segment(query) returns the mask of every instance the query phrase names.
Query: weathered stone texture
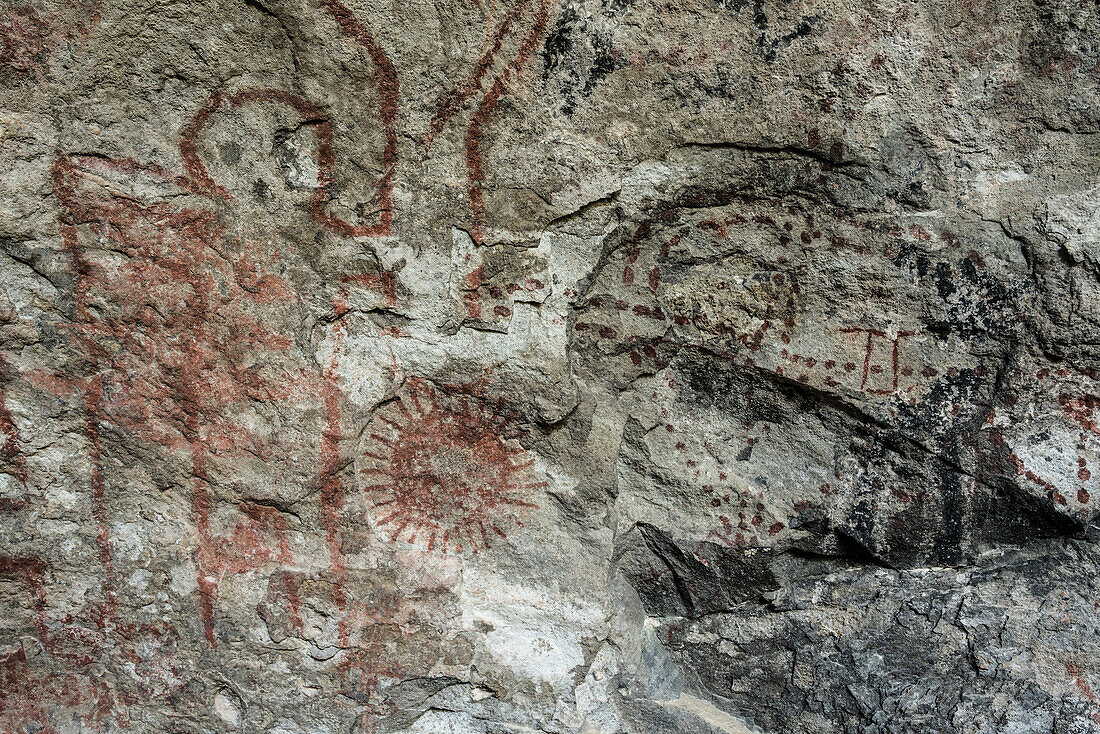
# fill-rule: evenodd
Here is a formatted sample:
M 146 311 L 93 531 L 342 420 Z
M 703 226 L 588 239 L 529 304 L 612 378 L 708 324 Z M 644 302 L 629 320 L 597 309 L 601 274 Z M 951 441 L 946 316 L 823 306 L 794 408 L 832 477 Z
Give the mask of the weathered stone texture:
M 526 0 L 0 0 L 0 683 L 0 732 L 246 732 L 272 734 L 577 732 L 1100 733 L 1097 522 L 1100 506 L 1100 7 L 1095 2 L 976 0 Z

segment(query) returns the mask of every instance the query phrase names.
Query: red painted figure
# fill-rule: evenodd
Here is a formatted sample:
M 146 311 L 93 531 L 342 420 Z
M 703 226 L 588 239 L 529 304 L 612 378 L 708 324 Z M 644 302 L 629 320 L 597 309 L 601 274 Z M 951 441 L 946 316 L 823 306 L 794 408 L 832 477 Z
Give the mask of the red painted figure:
M 208 462 L 213 456 L 245 452 L 265 459 L 272 449 L 241 426 L 235 409 L 252 401 L 299 400 L 324 392 L 323 409 L 338 411 L 332 377 L 307 366 L 295 355 L 293 328 L 300 323 L 298 296 L 289 282 L 269 271 L 272 263 L 246 245 L 229 241 L 226 226 L 210 204 L 213 199 L 231 200 L 230 192 L 213 181 L 198 155 L 195 140 L 216 113 L 249 104 L 278 104 L 315 123 L 321 165 L 310 211 L 321 225 L 339 232 L 361 230 L 325 212 L 332 167 L 331 127 L 314 106 L 278 90 L 249 90 L 230 96 L 215 94 L 184 129 L 179 146 L 187 174 L 175 175 L 158 167 L 88 156 L 60 157 L 53 167 L 55 190 L 64 207 L 60 228 L 77 276 L 74 331 L 95 373 L 83 383 L 86 429 L 93 461 L 93 496 L 101 529 L 101 557 L 110 577 L 113 573 L 105 514 L 105 493 L 99 434 L 104 424 L 122 428 L 139 438 L 187 456 L 193 492 L 193 515 L 198 534 L 196 560 L 205 634 L 214 646 L 213 608 L 219 582 L 225 574 L 251 572 L 269 561 L 290 562 L 291 555 L 282 518 L 275 509 L 244 503 L 230 535 L 218 537 L 211 525 L 215 507 Z M 322 441 L 322 464 L 333 451 L 331 429 Z M 120 178 L 136 184 L 131 191 L 120 191 Z M 137 192 L 151 190 L 160 192 L 151 199 Z M 168 202 L 174 199 L 193 202 L 187 206 Z
M 388 527 L 391 541 L 422 542 L 428 550 L 479 550 L 504 537 L 509 524 L 523 525 L 518 511 L 538 506 L 529 499 L 548 483 L 538 480 L 532 471 L 533 460 L 512 440 L 516 433 L 500 410 L 492 411 L 470 386 L 447 393 L 418 378 L 409 379 L 405 392 L 377 417 L 362 455 L 365 489 L 376 510 L 376 527 Z
M 508 12 L 490 36 L 474 67 L 443 99 L 420 138 L 425 152 L 429 151 L 433 141 L 460 112 L 483 92 L 467 123 L 464 147 L 472 237 L 480 245 L 486 236 L 487 221 L 484 188 L 485 176 L 482 140 L 484 132 L 507 92 L 537 50 L 548 30 L 551 0 L 538 0 L 537 4 L 520 2 Z M 386 134 L 386 143 L 382 154 L 383 178 L 381 201 L 387 227 L 392 218 L 392 173 L 397 164 L 397 115 L 400 98 L 397 71 L 389 57 L 365 22 L 339 0 L 317 0 L 318 4 L 336 23 L 342 31 L 365 49 L 372 62 L 380 99 L 380 119 Z M 504 42 L 512 36 L 521 39 L 513 57 L 498 67 Z M 491 82 L 487 82 L 494 68 L 499 68 Z

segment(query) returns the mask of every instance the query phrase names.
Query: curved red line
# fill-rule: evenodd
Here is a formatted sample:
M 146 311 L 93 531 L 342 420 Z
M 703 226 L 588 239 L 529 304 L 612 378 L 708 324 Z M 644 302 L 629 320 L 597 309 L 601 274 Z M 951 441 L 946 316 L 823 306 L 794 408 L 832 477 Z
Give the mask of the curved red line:
M 549 19 L 550 0 L 541 0 L 535 20 L 516 57 L 495 80 L 489 92 L 480 104 L 467 129 L 466 142 L 466 159 L 468 172 L 470 209 L 473 216 L 472 237 L 479 245 L 483 240 L 485 224 L 485 204 L 481 186 L 484 179 L 483 160 L 480 148 L 482 130 L 495 110 L 506 90 L 512 76 L 527 62 L 546 32 Z
M 380 99 L 380 114 L 386 137 L 382 158 L 383 175 L 379 187 L 381 222 L 377 227 L 356 228 L 334 219 L 330 220 L 334 227 L 351 236 L 379 236 L 389 234 L 393 217 L 392 205 L 393 171 L 397 162 L 397 103 L 399 95 L 399 84 L 395 68 L 387 55 L 370 32 L 354 15 L 349 9 L 337 0 L 319 0 L 321 7 L 333 18 L 343 31 L 366 49 L 374 65 L 378 80 L 378 88 Z
M 481 89 L 481 81 L 491 66 L 503 43 L 504 37 L 525 7 L 520 3 L 506 17 L 493 37 L 493 44 L 482 56 L 473 70 L 464 82 L 456 87 L 440 106 L 433 117 L 428 130 L 424 136 L 423 146 L 427 149 L 435 135 L 439 133 L 450 119 L 457 113 L 471 96 Z

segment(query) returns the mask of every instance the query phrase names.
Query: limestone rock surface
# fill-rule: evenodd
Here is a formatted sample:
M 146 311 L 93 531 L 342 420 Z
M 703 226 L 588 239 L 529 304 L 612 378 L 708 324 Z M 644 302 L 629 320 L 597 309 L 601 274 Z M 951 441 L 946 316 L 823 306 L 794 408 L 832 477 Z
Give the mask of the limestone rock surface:
M 1068 0 L 0 0 L 0 733 L 112 732 L 311 734 L 695 733 L 707 734 L 1100 733 L 1100 40 L 1100 5 Z

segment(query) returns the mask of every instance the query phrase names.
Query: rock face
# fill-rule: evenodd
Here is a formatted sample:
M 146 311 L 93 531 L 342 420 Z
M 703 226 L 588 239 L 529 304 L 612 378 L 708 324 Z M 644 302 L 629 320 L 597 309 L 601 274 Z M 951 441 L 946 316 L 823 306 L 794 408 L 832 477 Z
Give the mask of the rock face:
M 531 0 L 379 2 L 372 0 L 18 0 L 0 5 L 0 598 L 0 732 L 504 733 L 1100 732 L 1100 556 L 1095 529 L 1100 500 L 1100 6 L 1066 0 L 784 0 Z

